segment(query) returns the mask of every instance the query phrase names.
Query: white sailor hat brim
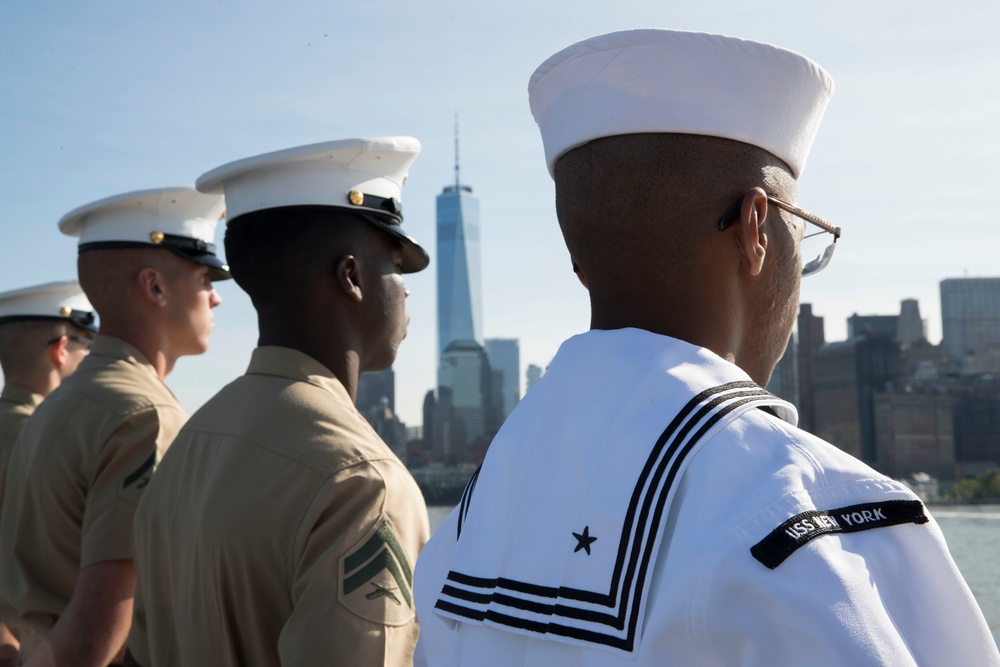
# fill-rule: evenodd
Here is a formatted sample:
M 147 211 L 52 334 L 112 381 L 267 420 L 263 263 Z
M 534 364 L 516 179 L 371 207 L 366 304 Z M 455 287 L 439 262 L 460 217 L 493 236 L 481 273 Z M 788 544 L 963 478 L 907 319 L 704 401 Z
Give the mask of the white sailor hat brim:
M 403 247 L 403 272 L 422 271 L 429 263 L 428 253 L 400 227 L 403 220 L 401 197 L 408 170 L 420 152 L 420 142 L 410 136 L 345 139 L 301 146 L 234 161 L 207 172 L 197 180 L 196 187 L 203 193 L 225 193 L 228 225 L 236 223 L 240 216 L 257 211 L 295 206 L 325 206 L 353 212 L 398 239 Z
M 79 252 L 108 248 L 135 248 L 152 247 L 166 249 L 183 258 L 210 267 L 210 277 L 214 280 L 230 279 L 228 267 L 216 254 L 214 239 L 217 223 L 225 213 L 224 199 L 220 196 L 203 194 L 191 187 L 172 187 L 131 192 L 102 199 L 82 206 L 66 214 L 59 222 L 59 229 L 67 235 L 79 237 Z
M 616 32 L 589 38 L 563 49 L 543 62 L 532 75 L 528 87 L 530 108 L 541 132 L 549 173 L 554 175 L 556 162 L 564 153 L 595 139 L 619 135 L 646 133 L 675 133 L 721 137 L 760 147 L 786 162 L 795 178 L 800 176 L 834 87 L 831 76 L 813 61 L 793 51 L 755 41 L 714 34 L 656 29 L 641 29 Z
M 96 316 L 93 308 L 76 280 L 48 283 L 0 293 L 0 324 L 22 321 L 51 320 L 61 320 L 70 322 L 80 327 L 96 333 Z

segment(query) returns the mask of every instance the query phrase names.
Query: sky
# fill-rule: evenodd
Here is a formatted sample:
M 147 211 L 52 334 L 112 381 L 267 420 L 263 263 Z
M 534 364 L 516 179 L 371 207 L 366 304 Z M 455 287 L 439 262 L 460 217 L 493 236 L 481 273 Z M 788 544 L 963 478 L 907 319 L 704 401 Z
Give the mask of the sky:
M 801 299 L 825 317 L 827 341 L 844 339 L 848 315 L 895 314 L 904 298 L 917 298 L 932 342 L 941 339 L 938 282 L 947 277 L 1000 275 L 1000 40 L 1000 3 L 989 0 L 855 2 L 622 0 L 482 3 L 452 0 L 316 1 L 172 2 L 5 0 L 0 5 L 0 291 L 74 277 L 76 244 L 55 227 L 62 214 L 90 201 L 132 190 L 190 184 L 204 172 L 235 159 L 298 145 L 359 136 L 412 135 L 424 146 L 404 190 L 405 227 L 432 255 L 431 269 L 408 277 L 410 326 L 395 365 L 397 414 L 410 425 L 420 424 L 423 395 L 436 384 L 434 198 L 454 177 L 453 121 L 460 116 L 462 180 L 480 197 L 484 336 L 520 338 L 522 364 L 547 365 L 563 340 L 589 328 L 588 297 L 573 275 L 555 220 L 552 182 L 545 168 L 541 142 L 528 108 L 526 88 L 531 73 L 547 57 L 581 38 L 626 28 L 655 27 L 714 32 L 770 42 L 808 55 L 831 73 L 837 87 L 799 185 L 799 205 L 844 228 L 832 266 L 803 282 Z M 189 413 L 244 371 L 256 339 L 256 317 L 248 299 L 231 280 L 217 285 L 221 297 L 211 349 L 202 356 L 181 359 L 167 382 Z

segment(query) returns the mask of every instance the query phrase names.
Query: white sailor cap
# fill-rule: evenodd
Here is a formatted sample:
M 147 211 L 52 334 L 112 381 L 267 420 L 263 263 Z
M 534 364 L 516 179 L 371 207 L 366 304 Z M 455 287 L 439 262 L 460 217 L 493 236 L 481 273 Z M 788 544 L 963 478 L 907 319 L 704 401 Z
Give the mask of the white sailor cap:
M 554 175 L 556 160 L 568 151 L 597 138 L 636 133 L 678 133 L 722 137 L 760 147 L 784 161 L 797 179 L 801 174 L 826 107 L 833 92 L 833 78 L 817 64 L 800 54 L 764 43 L 720 35 L 657 29 L 642 29 L 616 32 L 589 38 L 559 51 L 538 67 L 528 85 L 530 107 L 541 132 L 549 173 Z
M 369 222 L 399 239 L 403 246 L 403 272 L 418 272 L 430 263 L 426 251 L 401 229 L 402 219 L 401 193 L 409 168 L 419 154 L 420 146 L 418 139 L 404 136 L 387 137 L 346 139 L 302 146 L 256 156 L 229 163 L 207 172 L 197 180 L 196 187 L 203 193 L 225 193 L 227 208 L 227 224 L 234 224 L 240 216 L 251 212 L 282 207 L 310 205 L 327 206 L 354 212 Z
M 215 253 L 214 236 L 217 223 L 225 214 L 224 197 L 199 193 L 193 187 L 174 187 L 131 192 L 102 199 L 80 207 L 66 214 L 59 222 L 59 229 L 67 235 L 79 237 L 79 251 L 110 248 L 164 248 L 190 261 L 210 267 L 212 280 L 222 280 L 230 278 L 228 267 Z
M 0 293 L 0 324 L 19 321 L 38 320 L 65 320 L 93 332 L 97 331 L 94 310 L 77 281 L 73 280 L 43 284 Z

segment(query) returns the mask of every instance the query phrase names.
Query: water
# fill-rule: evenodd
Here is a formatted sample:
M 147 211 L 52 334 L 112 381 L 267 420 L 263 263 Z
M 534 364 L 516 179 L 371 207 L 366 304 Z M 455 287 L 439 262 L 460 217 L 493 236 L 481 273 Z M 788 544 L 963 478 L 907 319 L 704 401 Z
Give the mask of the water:
M 932 514 L 938 522 L 946 538 L 955 561 L 970 587 L 982 610 L 995 639 L 1000 639 L 1000 568 L 996 557 L 1000 550 L 1000 505 L 979 505 L 975 506 L 943 506 L 930 508 Z
M 1000 639 L 1000 567 L 997 557 L 1000 552 L 1000 505 L 980 505 L 976 506 L 931 506 L 930 511 L 938 522 L 947 540 L 955 561 L 980 605 L 995 639 Z M 452 507 L 432 506 L 429 510 L 431 530 L 435 532 L 451 511 Z

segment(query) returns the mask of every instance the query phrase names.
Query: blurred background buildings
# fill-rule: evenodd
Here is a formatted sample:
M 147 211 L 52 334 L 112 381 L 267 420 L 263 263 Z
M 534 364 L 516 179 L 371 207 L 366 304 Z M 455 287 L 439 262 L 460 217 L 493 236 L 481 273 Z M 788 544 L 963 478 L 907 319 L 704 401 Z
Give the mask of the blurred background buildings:
M 826 341 L 824 320 L 809 303 L 801 303 L 796 328 L 771 378 L 767 390 L 797 406 L 800 426 L 888 475 L 925 489 L 975 476 L 1000 465 L 1000 278 L 949 278 L 940 282 L 942 342 L 929 344 L 917 299 L 904 299 L 895 314 L 853 314 L 846 319 L 846 340 Z M 437 196 L 437 386 L 425 392 L 421 426 L 408 428 L 395 415 L 394 370 L 362 374 L 357 399 L 359 410 L 399 457 L 410 467 L 430 502 L 451 502 L 483 459 L 493 438 L 522 395 L 520 346 L 517 338 L 485 338 L 483 329 L 479 202 L 471 187 L 460 182 L 456 125 L 455 180 Z M 543 376 L 542 366 L 529 364 L 525 375 L 527 392 Z

